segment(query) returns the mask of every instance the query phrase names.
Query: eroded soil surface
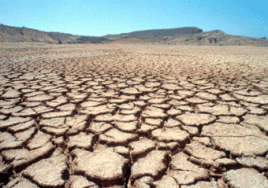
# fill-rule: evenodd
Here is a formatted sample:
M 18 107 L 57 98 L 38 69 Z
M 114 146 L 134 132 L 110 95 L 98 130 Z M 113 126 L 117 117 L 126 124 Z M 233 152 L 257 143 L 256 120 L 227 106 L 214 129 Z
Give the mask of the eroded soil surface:
M 7 44 L 1 45 L 0 92 L 0 166 L 1 186 L 14 188 L 25 187 L 69 187 L 73 188 L 88 187 L 149 187 L 208 188 L 247 187 L 268 188 L 268 79 L 267 73 L 268 59 L 268 49 L 252 47 L 176 47 L 141 45 L 57 45 L 46 46 L 24 43 L 20 44 Z

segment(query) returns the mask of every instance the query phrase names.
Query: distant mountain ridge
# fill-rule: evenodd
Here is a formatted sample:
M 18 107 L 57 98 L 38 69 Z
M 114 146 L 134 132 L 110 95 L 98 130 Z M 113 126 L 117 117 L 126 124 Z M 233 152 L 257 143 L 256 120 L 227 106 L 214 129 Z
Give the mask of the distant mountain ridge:
M 153 30 L 137 31 L 128 33 L 124 33 L 116 35 L 107 35 L 103 37 L 113 40 L 134 41 L 151 42 L 155 42 L 165 44 L 186 44 L 207 45 L 241 45 L 264 46 L 268 46 L 268 40 L 265 38 L 256 38 L 241 36 L 229 35 L 219 30 L 215 30 L 207 32 L 203 32 L 202 29 L 195 27 L 182 27 L 184 28 L 167 29 Z
M 82 36 L 63 33 L 55 32 L 46 32 L 28 28 L 22 27 L 14 27 L 0 24 L 0 42 L 41 42 L 59 44 L 86 43 L 104 43 L 116 41 L 137 42 L 154 42 L 164 44 L 185 44 L 208 45 L 243 45 L 264 46 L 268 47 L 268 41 L 265 37 L 263 38 L 256 38 L 241 36 L 229 35 L 219 30 L 216 30 L 207 32 L 203 32 L 203 30 L 196 27 L 187 27 L 168 29 L 159 29 L 138 31 L 134 31 L 129 33 L 125 33 L 112 35 L 106 35 L 102 37 L 86 36 Z
M 57 32 L 46 32 L 28 28 L 22 27 L 14 27 L 1 24 L 0 25 L 0 42 L 41 42 L 58 44 L 67 43 L 97 43 L 108 42 L 111 40 L 102 37 L 98 37 L 82 36 L 63 33 Z
M 124 33 L 116 35 L 109 35 L 103 36 L 108 38 L 111 37 L 117 37 L 121 39 L 122 38 L 140 38 L 149 39 L 162 37 L 173 36 L 181 34 L 191 34 L 204 32 L 200 29 L 196 27 L 182 27 L 182 28 L 164 29 L 147 30 L 130 32 L 131 33 Z

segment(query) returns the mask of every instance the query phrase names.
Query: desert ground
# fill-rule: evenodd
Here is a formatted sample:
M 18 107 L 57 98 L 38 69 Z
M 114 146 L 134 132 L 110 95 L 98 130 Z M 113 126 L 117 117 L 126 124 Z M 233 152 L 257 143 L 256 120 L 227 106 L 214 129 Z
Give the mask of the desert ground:
M 235 46 L 162 45 L 158 44 L 134 43 L 80 44 L 8 43 L 1 42 L 0 48 L 0 187 L 9 188 L 29 187 L 34 188 L 56 187 L 73 188 L 91 187 L 182 188 L 268 188 L 268 47 Z

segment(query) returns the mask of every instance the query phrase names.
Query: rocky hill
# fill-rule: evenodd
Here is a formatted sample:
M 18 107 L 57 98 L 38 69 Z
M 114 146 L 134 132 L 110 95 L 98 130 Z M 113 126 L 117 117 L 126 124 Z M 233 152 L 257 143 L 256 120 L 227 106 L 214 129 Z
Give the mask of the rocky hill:
M 241 36 L 230 35 L 223 32 L 219 30 L 210 31 L 208 32 L 204 32 L 200 29 L 195 27 L 186 27 L 182 28 L 154 30 L 137 31 L 129 33 L 125 33 L 117 35 L 107 35 L 103 37 L 113 40 L 134 41 L 150 42 L 154 42 L 166 44 L 187 44 L 208 45 L 243 45 L 264 46 L 268 46 L 268 41 L 265 37 L 263 38 L 256 38 Z
M 70 34 L 55 32 L 45 32 L 33 29 L 31 29 L 23 27 L 14 27 L 1 24 L 0 25 L 0 42 L 35 42 L 56 43 L 60 44 L 65 43 L 97 43 L 108 42 L 111 40 L 101 37 L 80 36 Z
M 245 45 L 260 46 L 264 46 L 268 47 L 268 41 L 265 37 L 263 38 L 254 38 L 242 36 L 236 36 L 227 34 L 219 30 L 216 30 L 207 32 L 203 32 L 203 30 L 196 27 L 188 27 L 169 29 L 150 30 L 138 31 L 113 35 L 108 35 L 101 37 L 85 36 L 81 36 L 63 33 L 55 32 L 45 32 L 33 29 L 22 27 L 14 27 L 0 24 L 0 42 L 36 42 L 55 43 L 59 44 L 66 43 L 105 43 L 115 41 L 138 42 L 153 42 L 165 44 L 185 44 L 208 45 Z
M 166 29 L 152 30 L 136 31 L 128 33 L 124 33 L 116 35 L 109 35 L 103 36 L 107 38 L 119 40 L 124 39 L 136 39 L 148 41 L 160 41 L 166 38 L 167 37 L 173 37 L 178 35 L 195 34 L 204 32 L 200 29 L 195 27 L 184 27 L 182 28 Z
M 166 43 L 179 43 L 203 45 L 225 45 L 223 46 L 230 45 L 239 45 L 246 46 L 244 45 L 255 46 L 264 46 L 268 47 L 268 40 L 265 38 L 255 38 L 243 36 L 230 35 L 223 32 L 219 30 L 213 30 L 215 31 L 204 32 L 200 33 L 183 35 L 179 35 L 172 37 L 166 39 Z

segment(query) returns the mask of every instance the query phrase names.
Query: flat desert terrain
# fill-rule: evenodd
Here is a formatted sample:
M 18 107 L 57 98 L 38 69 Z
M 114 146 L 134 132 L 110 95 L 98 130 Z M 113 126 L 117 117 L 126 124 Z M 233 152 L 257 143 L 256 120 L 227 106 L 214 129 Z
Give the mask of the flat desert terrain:
M 268 188 L 268 47 L 235 46 L 166 45 L 139 43 L 77 44 L 7 43 L 1 42 L 0 48 L 0 186 L 7 188 L 36 187 L 75 188 L 89 187 L 182 188 Z

